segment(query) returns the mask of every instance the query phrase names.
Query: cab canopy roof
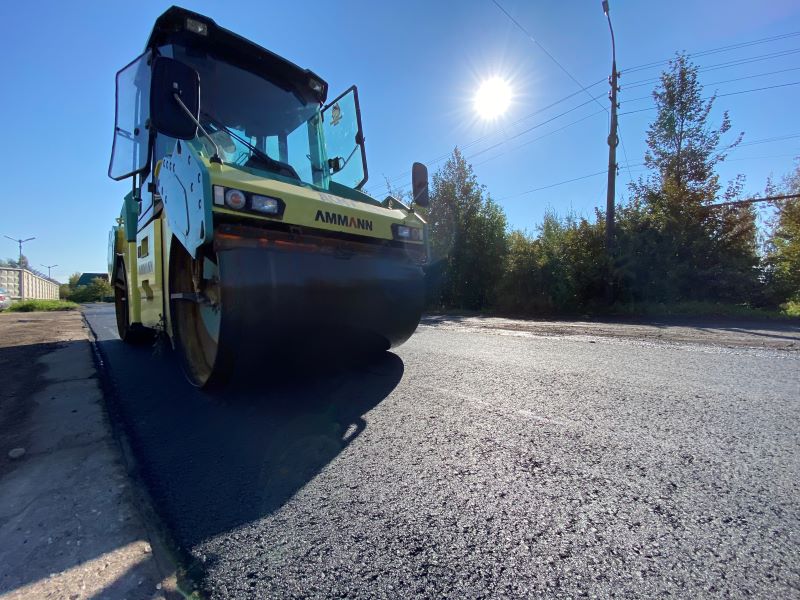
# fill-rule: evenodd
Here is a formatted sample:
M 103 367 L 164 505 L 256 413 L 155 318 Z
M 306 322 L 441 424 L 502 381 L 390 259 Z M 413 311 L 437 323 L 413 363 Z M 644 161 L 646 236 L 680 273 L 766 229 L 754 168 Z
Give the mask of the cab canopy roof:
M 289 85 L 297 92 L 309 99 L 324 103 L 327 97 L 328 84 L 309 69 L 304 69 L 247 39 L 219 26 L 210 18 L 173 5 L 157 19 L 145 48 L 155 50 L 161 46 L 174 43 L 209 52 L 278 84 Z

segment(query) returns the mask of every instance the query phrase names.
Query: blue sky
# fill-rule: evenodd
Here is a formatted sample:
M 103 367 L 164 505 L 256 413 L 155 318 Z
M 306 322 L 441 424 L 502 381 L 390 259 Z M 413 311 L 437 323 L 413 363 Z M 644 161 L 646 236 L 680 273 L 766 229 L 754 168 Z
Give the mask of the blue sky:
M 544 122 L 589 100 L 581 88 L 489 0 L 450 2 L 246 2 L 184 1 L 182 5 L 207 15 L 228 28 L 320 74 L 330 83 L 331 97 L 355 82 L 359 87 L 371 178 L 366 188 L 384 192 L 383 175 L 405 186 L 412 161 L 422 160 L 434 171 L 455 145 L 463 146 L 480 180 L 505 209 L 512 227 L 533 230 L 547 209 L 589 215 L 605 202 L 605 176 L 595 176 L 531 193 L 524 192 L 602 171 L 607 163 L 607 116 L 594 101 L 548 123 Z M 108 232 L 129 184 L 113 182 L 106 176 L 113 124 L 114 72 L 140 53 L 156 17 L 170 5 L 165 2 L 88 2 L 2 3 L 0 15 L 3 24 L 0 108 L 4 118 L 2 156 L 6 178 L 0 198 L 0 235 L 37 238 L 25 247 L 32 265 L 59 263 L 52 275 L 63 281 L 73 271 L 104 271 Z M 693 53 L 800 31 L 800 4 L 793 0 L 724 0 L 653 2 L 611 0 L 620 70 L 672 57 L 677 49 Z M 498 0 L 584 87 L 604 79 L 610 71 L 610 41 L 599 0 L 569 2 Z M 800 35 L 698 57 L 707 93 L 723 94 L 800 81 Z M 729 109 L 734 131 L 745 131 L 744 143 L 800 133 L 800 84 L 718 98 L 714 117 Z M 748 193 L 761 192 L 770 173 L 778 177 L 790 171 L 800 150 L 800 136 L 773 142 L 742 145 L 719 170 L 724 181 L 745 173 Z M 509 79 L 515 95 L 510 109 L 502 119 L 488 124 L 475 116 L 471 100 L 480 81 L 495 74 Z M 642 163 L 645 130 L 654 113 L 647 111 L 621 116 L 620 163 Z M 659 75 L 659 66 L 622 74 L 621 113 L 650 107 L 651 84 L 632 86 Z M 618 197 L 625 198 L 627 181 L 643 174 L 642 166 L 621 167 Z M 17 244 L 0 237 L 0 257 L 15 257 Z M 605 107 L 606 83 L 589 88 Z M 577 95 L 549 109 L 541 109 L 577 91 Z

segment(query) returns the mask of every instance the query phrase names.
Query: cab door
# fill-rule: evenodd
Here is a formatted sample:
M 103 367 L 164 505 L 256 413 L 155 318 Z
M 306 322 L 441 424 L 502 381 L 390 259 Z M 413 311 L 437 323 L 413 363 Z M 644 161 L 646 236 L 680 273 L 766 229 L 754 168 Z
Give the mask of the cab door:
M 149 144 L 150 132 L 148 126 L 150 112 L 151 54 L 149 51 L 133 61 L 118 72 L 116 78 L 115 124 L 112 150 L 108 174 L 113 180 L 121 180 L 143 171 L 147 166 L 149 154 Z
M 368 179 L 366 156 L 357 88 L 353 86 L 323 108 L 321 113 L 325 152 L 332 182 L 352 188 L 359 189 Z

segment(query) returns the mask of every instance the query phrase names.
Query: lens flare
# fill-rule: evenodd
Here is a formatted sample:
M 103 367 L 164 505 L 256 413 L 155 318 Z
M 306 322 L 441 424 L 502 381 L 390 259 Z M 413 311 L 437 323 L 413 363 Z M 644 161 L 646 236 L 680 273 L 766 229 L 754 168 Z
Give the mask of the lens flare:
M 495 119 L 503 115 L 507 110 L 510 104 L 512 95 L 509 83 L 505 80 L 499 77 L 492 77 L 483 81 L 480 85 L 475 96 L 474 103 L 475 110 L 480 117 L 487 120 Z

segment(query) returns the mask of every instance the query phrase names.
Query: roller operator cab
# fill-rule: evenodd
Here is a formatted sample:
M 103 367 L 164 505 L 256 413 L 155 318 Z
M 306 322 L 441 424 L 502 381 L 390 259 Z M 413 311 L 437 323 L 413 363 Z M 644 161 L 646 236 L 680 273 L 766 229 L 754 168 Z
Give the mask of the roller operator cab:
M 173 6 L 157 19 L 143 54 L 116 73 L 116 118 L 109 177 L 132 182 L 109 242 L 109 274 L 114 284 L 118 330 L 123 341 L 134 341 L 153 329 L 167 333 L 180 356 L 187 378 L 198 387 L 221 382 L 240 369 L 263 369 L 289 353 L 381 351 L 405 342 L 418 326 L 424 299 L 422 267 L 427 260 L 428 227 L 415 208 L 428 206 L 427 168 L 416 162 L 412 169 L 413 202 L 408 206 L 391 197 L 379 202 L 361 190 L 367 179 L 367 165 L 357 88 L 352 87 L 329 102 L 325 80 L 192 12 Z

